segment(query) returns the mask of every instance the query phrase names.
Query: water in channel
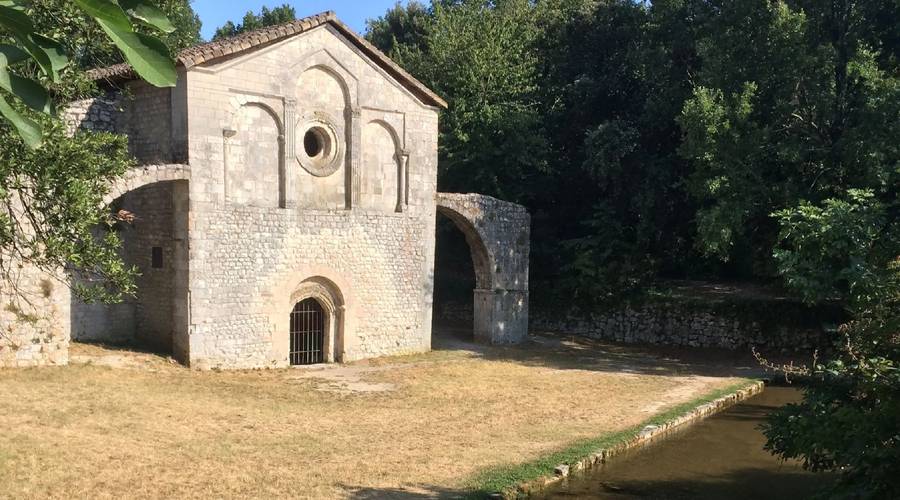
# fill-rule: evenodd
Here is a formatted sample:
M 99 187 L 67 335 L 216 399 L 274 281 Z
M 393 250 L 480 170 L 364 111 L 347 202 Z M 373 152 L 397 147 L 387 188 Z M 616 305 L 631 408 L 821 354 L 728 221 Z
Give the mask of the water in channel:
M 794 388 L 768 387 L 762 394 L 646 447 L 616 457 L 604 466 L 594 469 L 586 475 L 573 477 L 546 493 L 544 499 L 607 499 L 611 500 L 654 499 L 676 500 L 689 499 L 761 499 L 768 500 L 808 498 L 819 490 L 828 478 L 803 471 L 798 463 L 784 463 L 763 450 L 765 439 L 758 427 L 773 409 L 801 399 L 801 392 Z

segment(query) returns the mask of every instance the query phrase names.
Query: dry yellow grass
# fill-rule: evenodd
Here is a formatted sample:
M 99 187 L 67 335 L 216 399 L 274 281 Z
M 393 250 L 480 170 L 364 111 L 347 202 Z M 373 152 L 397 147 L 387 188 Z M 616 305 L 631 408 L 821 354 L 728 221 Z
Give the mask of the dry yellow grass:
M 76 346 L 77 360 L 93 359 L 95 363 L 62 368 L 0 371 L 0 497 L 111 498 L 259 498 L 282 497 L 335 498 L 379 498 L 385 496 L 452 495 L 463 490 L 469 478 L 488 467 L 527 461 L 581 439 L 626 429 L 668 408 L 738 382 L 727 369 L 712 369 L 619 348 L 543 338 L 543 345 L 503 349 L 452 348 L 423 355 L 314 370 L 201 373 L 170 364 L 163 358 Z

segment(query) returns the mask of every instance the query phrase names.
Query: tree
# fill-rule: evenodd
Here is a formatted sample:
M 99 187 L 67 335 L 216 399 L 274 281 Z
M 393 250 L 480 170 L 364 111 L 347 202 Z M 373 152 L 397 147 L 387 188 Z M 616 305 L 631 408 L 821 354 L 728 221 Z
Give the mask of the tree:
M 781 226 L 780 243 L 775 253 L 776 262 L 788 285 L 811 303 L 827 299 L 839 299 L 854 319 L 841 327 L 842 344 L 836 355 L 805 369 L 785 368 L 786 374 L 804 379 L 806 383 L 803 401 L 778 410 L 767 424 L 768 449 L 786 459 L 800 459 L 809 470 L 838 472 L 839 480 L 831 493 L 836 498 L 900 498 L 900 207 L 896 183 L 890 199 L 880 199 L 870 190 L 850 190 L 841 198 L 828 199 L 819 204 L 805 203 L 776 213 Z
M 36 31 L 59 41 L 72 57 L 75 67 L 85 70 L 124 62 L 122 54 L 111 40 L 105 36 L 101 27 L 97 24 L 75 3 L 68 0 L 32 0 L 27 12 L 33 23 Z M 172 32 L 162 34 L 160 38 L 173 54 L 185 48 L 198 44 L 201 40 L 201 21 L 191 6 L 192 0 L 153 0 L 153 4 L 171 22 Z M 147 34 L 155 34 L 152 27 L 136 25 L 136 31 Z
M 244 16 L 241 24 L 236 25 L 230 20 L 216 30 L 212 40 L 217 40 L 235 36 L 244 32 L 251 31 L 268 26 L 272 26 L 292 21 L 296 19 L 296 13 L 294 8 L 287 3 L 273 9 L 263 6 L 258 15 L 249 10 Z
M 382 16 L 378 18 L 367 20 L 367 29 L 366 38 L 377 47 L 402 65 L 403 50 L 426 49 L 425 36 L 432 20 L 432 11 L 420 2 L 414 0 L 407 3 L 405 7 L 398 2 Z
M 742 276 L 774 276 L 777 272 L 771 255 L 780 229 L 771 214 L 805 200 L 817 203 L 832 197 L 842 197 L 847 188 L 880 190 L 900 157 L 894 138 L 898 130 L 896 110 L 897 58 L 883 54 L 888 45 L 871 38 L 867 25 L 898 14 L 884 2 L 881 10 L 866 11 L 853 2 L 837 2 L 826 7 L 817 2 L 772 2 L 760 1 L 729 3 L 709 26 L 710 33 L 700 46 L 704 66 L 695 79 L 696 89 L 680 120 L 686 133 L 682 153 L 692 161 L 695 171 L 689 179 L 689 188 L 701 207 L 697 217 L 699 249 L 707 255 L 732 262 Z
M 747 275 L 781 276 L 786 286 L 810 303 L 832 300 L 844 305 L 852 320 L 840 327 L 841 343 L 836 353 L 806 369 L 784 369 L 789 375 L 803 376 L 808 383 L 802 402 L 775 413 L 767 428 L 768 448 L 782 457 L 801 459 L 810 470 L 839 472 L 839 481 L 831 496 L 853 498 L 892 498 L 900 496 L 900 195 L 900 152 L 896 140 L 900 131 L 900 71 L 896 30 L 885 28 L 900 23 L 900 11 L 895 2 L 757 1 L 726 2 L 707 26 L 700 52 L 703 62 L 692 98 L 686 103 L 681 120 L 685 135 L 682 152 L 696 167 L 687 184 L 700 205 L 698 216 L 698 247 L 708 255 L 737 262 Z
M 111 180 L 121 175 L 131 163 L 125 137 L 85 132 L 69 137 L 55 114 L 54 95 L 67 95 L 66 89 L 72 83 L 64 72 L 70 65 L 64 45 L 38 32 L 32 19 L 38 18 L 26 3 L 13 0 L 0 2 L 0 24 L 9 43 L 0 46 L 0 86 L 4 93 L 0 101 L 0 110 L 6 120 L 0 123 L 0 198 L 3 208 L 0 212 L 0 270 L 5 287 L 16 291 L 15 275 L 20 265 L 30 265 L 54 275 L 64 269 L 73 269 L 95 279 L 92 287 L 75 289 L 86 300 L 114 300 L 132 291 L 134 270 L 126 268 L 118 257 L 119 241 L 113 229 L 117 221 L 102 204 Z M 41 17 L 53 33 L 77 7 L 82 17 L 98 25 L 111 44 L 117 47 L 139 75 L 158 86 L 174 86 L 177 77 L 174 63 L 165 44 L 154 36 L 135 29 L 134 22 L 170 33 L 175 28 L 162 12 L 152 5 L 138 0 L 77 0 L 71 5 L 43 12 L 50 17 Z M 96 234 L 97 226 L 111 230 L 101 237 Z M 53 94 L 45 85 L 53 85 Z
M 696 24 L 705 17 L 703 2 L 656 1 L 649 5 L 629 1 L 595 2 L 580 0 L 560 0 L 542 3 L 540 52 L 542 64 L 541 90 L 552 154 L 553 180 L 542 188 L 547 197 L 535 206 L 549 215 L 548 230 L 540 239 L 563 242 L 562 249 L 554 245 L 536 252 L 535 259 L 544 259 L 545 280 L 556 284 L 560 299 L 587 307 L 628 297 L 662 273 L 683 274 L 691 253 L 690 213 L 694 210 L 682 181 L 690 165 L 676 154 L 682 138 L 676 118 L 691 91 L 689 75 L 698 69 Z
M 55 40 L 37 32 L 28 9 L 30 4 L 22 0 L 4 0 L 0 5 L 0 26 L 13 43 L 0 45 L 0 88 L 17 98 L 19 102 L 34 111 L 50 116 L 56 114 L 51 94 L 44 84 L 60 84 L 62 73 L 70 64 L 63 45 Z M 122 0 L 122 6 L 113 0 L 77 0 L 73 2 L 83 14 L 93 20 L 140 76 L 157 86 L 174 86 L 177 77 L 174 64 L 164 43 L 151 35 L 135 30 L 131 19 L 156 30 L 171 33 L 174 27 L 164 14 L 151 4 L 138 0 Z M 17 109 L 0 96 L 0 113 L 15 129 L 29 147 L 36 148 L 42 143 L 42 129 L 40 123 Z

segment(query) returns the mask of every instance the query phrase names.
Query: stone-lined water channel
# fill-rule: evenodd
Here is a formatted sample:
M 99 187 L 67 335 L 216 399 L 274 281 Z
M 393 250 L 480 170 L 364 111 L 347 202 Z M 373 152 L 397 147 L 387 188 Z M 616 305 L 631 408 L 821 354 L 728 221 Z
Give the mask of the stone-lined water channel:
M 585 476 L 574 477 L 546 492 L 545 499 L 602 499 L 619 500 L 642 499 L 763 499 L 767 500 L 808 498 L 821 487 L 826 478 L 803 471 L 799 464 L 782 462 L 762 449 L 766 440 L 758 427 L 773 409 L 798 400 L 802 395 L 796 388 L 768 387 L 762 394 L 647 447 L 619 455 L 602 467 L 595 469 Z

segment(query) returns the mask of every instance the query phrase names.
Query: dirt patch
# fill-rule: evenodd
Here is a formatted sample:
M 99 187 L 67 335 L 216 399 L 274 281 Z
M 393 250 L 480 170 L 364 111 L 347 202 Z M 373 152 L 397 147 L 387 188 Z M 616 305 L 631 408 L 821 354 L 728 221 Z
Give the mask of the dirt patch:
M 296 380 L 313 381 L 315 389 L 319 391 L 343 394 L 351 394 L 374 393 L 393 391 L 396 387 L 394 384 L 370 381 L 371 375 L 390 370 L 401 370 L 414 365 L 410 364 L 390 364 L 379 366 L 361 365 L 333 365 L 304 368 L 298 368 L 294 370 L 297 374 L 289 378 Z
M 0 371 L 0 497 L 48 498 L 249 498 L 272 497 L 336 498 L 408 498 L 458 496 L 472 476 L 486 468 L 527 461 L 580 440 L 636 426 L 652 413 L 733 384 L 748 373 L 736 371 L 733 362 L 711 363 L 708 355 L 698 354 L 699 363 L 668 353 L 564 338 L 542 337 L 520 348 L 486 348 L 454 340 L 427 354 L 326 368 L 237 372 L 196 372 L 170 363 L 165 357 L 77 345 L 72 352 L 83 364 L 60 368 Z

